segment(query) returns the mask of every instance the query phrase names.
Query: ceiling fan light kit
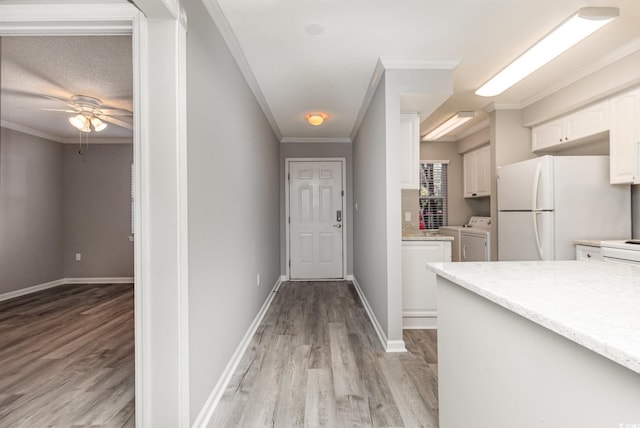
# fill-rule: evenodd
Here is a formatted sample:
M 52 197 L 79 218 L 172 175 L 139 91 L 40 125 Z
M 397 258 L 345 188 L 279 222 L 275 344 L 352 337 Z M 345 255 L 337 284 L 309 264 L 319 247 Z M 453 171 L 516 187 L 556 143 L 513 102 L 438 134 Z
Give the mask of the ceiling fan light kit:
M 71 97 L 71 104 L 79 113 L 69 118 L 69 122 L 76 128 L 82 132 L 88 133 L 92 131 L 92 129 L 97 132 L 104 130 L 108 125 L 99 119 L 99 117 L 102 113 L 98 108 L 103 104 L 99 99 L 92 97 L 81 95 L 75 95 Z
M 583 7 L 575 14 L 547 35 L 478 89 L 475 93 L 481 96 L 489 97 L 498 95 L 558 56 L 611 21 L 619 15 L 619 7 Z

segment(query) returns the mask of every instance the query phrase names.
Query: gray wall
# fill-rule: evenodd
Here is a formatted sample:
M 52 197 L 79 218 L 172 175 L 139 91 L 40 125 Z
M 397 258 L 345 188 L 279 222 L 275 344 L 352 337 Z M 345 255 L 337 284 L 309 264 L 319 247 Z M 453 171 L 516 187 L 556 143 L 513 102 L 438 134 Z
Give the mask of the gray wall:
M 71 278 L 94 277 L 133 277 L 134 258 L 133 244 L 128 238 L 131 234 L 131 165 L 133 161 L 133 146 L 129 144 L 91 145 L 84 156 L 79 156 L 77 145 L 64 145 L 63 150 L 63 225 L 64 235 L 63 260 L 65 277 Z M 75 253 L 82 253 L 82 261 L 75 261 Z
M 632 222 L 632 237 L 636 239 L 640 239 L 640 185 L 631 186 L 631 200 Z
M 381 326 L 386 330 L 388 314 L 387 299 L 387 262 L 386 249 L 387 245 L 386 190 L 386 122 L 385 99 L 385 81 L 383 77 L 374 94 L 359 130 L 353 142 L 353 187 L 354 203 L 359 207 L 353 211 L 353 253 L 354 261 L 353 272 Z
M 353 203 L 352 152 L 352 145 L 347 143 L 285 143 L 280 145 L 280 249 L 280 270 L 283 275 L 286 273 L 286 232 L 285 215 L 286 211 L 285 202 L 285 162 L 286 158 L 346 158 L 346 183 L 345 196 L 346 200 L 344 209 L 347 228 L 347 267 L 346 274 L 353 274 Z
M 187 108 L 189 229 L 190 400 L 192 421 L 196 418 L 243 337 L 280 275 L 279 143 L 218 30 L 199 0 L 182 1 L 189 18 L 187 41 Z M 261 286 L 256 286 L 256 275 L 261 275 Z
M 62 166 L 62 146 L 57 143 L 20 133 L 2 127 L 0 139 L 0 295 L 9 292 L 63 278 L 62 249 L 63 245 L 62 220 L 63 205 Z

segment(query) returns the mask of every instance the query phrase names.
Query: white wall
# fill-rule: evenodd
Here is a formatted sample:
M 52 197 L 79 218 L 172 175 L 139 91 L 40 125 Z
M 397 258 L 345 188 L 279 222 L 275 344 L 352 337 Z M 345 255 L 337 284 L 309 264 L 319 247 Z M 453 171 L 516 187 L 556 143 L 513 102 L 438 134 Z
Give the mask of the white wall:
M 189 242 L 190 390 L 191 422 L 195 419 L 218 381 L 225 367 L 280 275 L 279 144 L 216 26 L 199 0 L 182 1 L 189 18 L 187 38 L 187 66 Z M 256 274 L 261 275 L 261 287 L 256 286 Z
M 286 230 L 285 215 L 286 211 L 285 202 L 285 159 L 290 158 L 344 158 L 346 161 L 346 175 L 345 204 L 344 210 L 347 227 L 347 233 L 345 236 L 347 240 L 347 266 L 346 275 L 353 275 L 353 230 L 352 226 L 353 222 L 353 209 L 352 144 L 348 143 L 331 143 L 323 142 L 321 143 L 284 143 L 280 144 L 280 181 L 279 185 L 280 191 L 280 271 L 283 276 L 286 272 Z

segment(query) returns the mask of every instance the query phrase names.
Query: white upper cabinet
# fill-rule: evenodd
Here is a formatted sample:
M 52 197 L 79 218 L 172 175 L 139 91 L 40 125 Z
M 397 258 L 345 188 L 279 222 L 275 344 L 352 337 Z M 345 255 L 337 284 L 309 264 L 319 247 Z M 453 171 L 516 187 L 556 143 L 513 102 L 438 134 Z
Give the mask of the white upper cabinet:
M 640 183 L 640 87 L 610 98 L 611 119 L 610 144 L 610 182 L 614 184 L 636 184 Z
M 464 195 L 465 198 L 470 198 L 490 196 L 490 146 L 487 145 L 478 149 L 463 154 Z
M 545 123 L 532 128 L 532 151 L 551 151 L 557 149 L 561 149 L 570 144 L 596 135 L 605 132 L 610 129 L 610 120 L 609 101 L 605 100 L 589 106 L 568 115 Z
M 402 113 L 400 116 L 400 136 L 399 140 L 401 163 L 401 189 L 419 189 L 420 136 L 419 138 L 420 118 L 419 113 Z

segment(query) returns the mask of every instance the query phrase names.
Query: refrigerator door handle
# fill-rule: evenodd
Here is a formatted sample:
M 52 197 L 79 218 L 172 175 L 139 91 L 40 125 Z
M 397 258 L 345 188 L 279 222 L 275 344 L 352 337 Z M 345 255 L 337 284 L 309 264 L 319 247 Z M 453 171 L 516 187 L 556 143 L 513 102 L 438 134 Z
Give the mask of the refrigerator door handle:
M 542 168 L 542 162 L 540 161 L 536 164 L 536 169 L 534 175 L 532 193 L 532 202 L 531 206 L 534 211 L 538 209 L 538 201 L 539 185 L 541 176 Z
M 533 219 L 534 235 L 535 237 L 537 249 L 538 254 L 540 258 L 540 260 L 544 260 L 542 247 L 541 246 L 538 227 L 538 220 L 537 216 L 542 213 L 534 211 L 533 213 L 532 211 Z

